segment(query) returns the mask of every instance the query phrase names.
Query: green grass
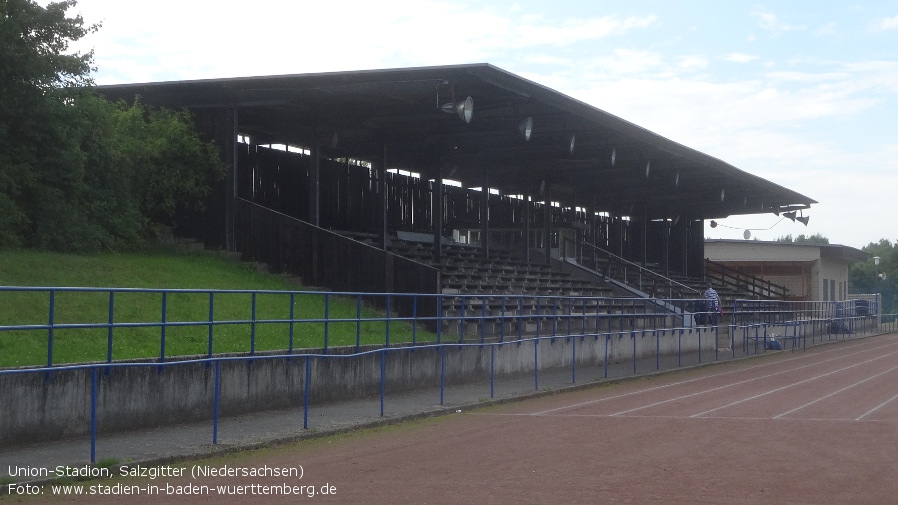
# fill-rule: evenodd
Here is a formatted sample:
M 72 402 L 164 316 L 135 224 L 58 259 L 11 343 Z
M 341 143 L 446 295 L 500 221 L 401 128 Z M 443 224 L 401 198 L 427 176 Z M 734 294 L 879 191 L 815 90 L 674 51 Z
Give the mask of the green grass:
M 90 287 L 303 291 L 276 275 L 259 273 L 248 265 L 232 262 L 211 253 L 167 249 L 154 252 L 84 256 L 35 251 L 0 251 L 0 286 Z M 54 329 L 53 364 L 107 360 L 108 328 Z M 104 324 L 109 322 L 109 292 L 59 292 L 55 294 L 54 324 Z M 0 367 L 42 365 L 47 363 L 48 330 L 0 331 Z M 47 325 L 49 318 L 49 292 L 22 292 L 0 291 L 0 325 Z M 384 344 L 386 331 L 384 312 L 362 305 L 362 322 L 328 322 L 327 327 L 328 346 L 355 345 L 357 330 L 362 344 Z M 113 360 L 161 356 L 161 327 L 133 327 L 115 327 L 113 334 Z M 114 296 L 113 320 L 117 323 L 160 323 L 162 319 L 162 293 L 118 292 Z M 209 325 L 169 327 L 165 331 L 165 356 L 201 355 L 208 352 Z M 166 321 L 171 322 L 209 322 L 209 293 L 167 293 L 166 298 Z M 249 323 L 215 325 L 213 329 L 213 353 L 246 352 L 250 351 L 252 327 Z M 250 320 L 252 316 L 252 295 L 248 293 L 215 293 L 214 298 L 214 321 Z M 255 328 L 255 351 L 286 350 L 289 345 L 289 323 L 256 323 Z M 290 293 L 258 293 L 256 297 L 256 319 L 288 319 L 290 315 Z M 294 295 L 294 318 L 299 319 L 325 319 L 325 293 L 303 294 Z M 325 323 L 299 321 L 294 324 L 294 348 L 323 347 L 325 334 Z M 357 299 L 329 295 L 328 319 L 356 319 Z M 406 321 L 390 321 L 390 342 L 403 342 L 412 340 L 412 324 Z M 419 325 L 415 330 L 415 338 L 422 341 L 435 340 L 435 335 L 425 332 Z

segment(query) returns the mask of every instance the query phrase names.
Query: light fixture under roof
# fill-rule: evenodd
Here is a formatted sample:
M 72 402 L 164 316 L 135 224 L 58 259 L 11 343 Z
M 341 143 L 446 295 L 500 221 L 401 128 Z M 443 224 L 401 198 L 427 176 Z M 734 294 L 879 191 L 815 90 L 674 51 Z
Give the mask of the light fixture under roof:
M 650 176 L 651 166 L 651 162 L 649 161 L 647 161 L 645 167 L 645 174 L 646 178 L 649 178 Z
M 612 168 L 614 165 L 615 167 L 616 157 L 616 149 L 617 148 L 613 149 L 610 158 Z
M 519 123 L 517 128 L 519 133 L 521 137 L 524 141 L 529 141 L 531 137 L 533 125 L 533 121 L 532 117 L 528 116 Z
M 576 138 L 575 134 L 570 135 L 569 144 L 569 154 L 573 154 L 574 153 Z
M 459 100 L 454 102 L 448 102 L 441 105 L 440 109 L 447 113 L 455 113 L 466 123 L 470 124 L 473 114 L 473 100 L 470 95 L 463 100 Z

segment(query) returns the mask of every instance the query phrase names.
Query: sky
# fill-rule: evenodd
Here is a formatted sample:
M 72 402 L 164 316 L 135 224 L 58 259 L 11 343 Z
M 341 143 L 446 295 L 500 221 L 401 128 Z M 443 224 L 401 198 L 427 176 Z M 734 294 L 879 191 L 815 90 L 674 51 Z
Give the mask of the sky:
M 78 50 L 94 50 L 96 84 L 109 84 L 477 63 L 487 63 L 549 87 L 820 202 L 803 214 L 810 217 L 808 227 L 770 213 L 719 219 L 715 228 L 706 225 L 706 238 L 742 239 L 746 230 L 757 240 L 821 233 L 832 243 L 860 248 L 879 239 L 898 240 L 898 3 L 891 1 L 827 2 L 796 0 L 762 3 L 733 0 L 523 1 L 488 0 L 330 1 L 256 0 L 249 2 L 193 0 L 134 2 L 118 0 L 81 0 L 68 14 L 80 13 L 88 23 L 103 23 L 100 29 L 74 46 Z

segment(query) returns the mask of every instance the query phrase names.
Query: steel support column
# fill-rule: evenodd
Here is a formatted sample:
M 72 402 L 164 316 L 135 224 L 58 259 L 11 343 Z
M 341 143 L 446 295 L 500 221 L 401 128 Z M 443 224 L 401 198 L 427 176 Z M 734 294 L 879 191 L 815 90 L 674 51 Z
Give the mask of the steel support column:
M 440 260 L 442 247 L 443 221 L 443 197 L 444 193 L 443 182 L 443 169 L 439 168 L 437 177 L 434 182 L 435 186 L 432 191 L 432 208 L 434 236 L 433 249 L 433 255 L 435 260 Z
M 225 209 L 226 214 L 225 219 L 225 235 L 226 249 L 231 252 L 236 251 L 236 220 L 234 199 L 238 196 L 238 179 L 237 175 L 238 167 L 238 144 L 237 140 L 238 132 L 238 109 L 234 107 L 228 110 L 229 120 L 230 124 L 228 126 L 229 133 L 228 138 L 229 145 L 223 146 L 223 151 L 226 155 L 225 164 L 228 168 L 227 181 L 227 195 Z
M 551 234 L 552 230 L 551 223 L 551 218 L 552 214 L 551 209 L 551 184 L 546 184 L 544 206 L 544 245 L 545 261 L 546 265 L 551 265 Z
M 310 142 L 310 159 L 309 178 L 308 201 L 308 210 L 309 222 L 316 226 L 320 226 L 320 143 L 316 135 L 314 139 Z
M 378 181 L 377 219 L 378 227 L 378 247 L 384 250 L 387 250 L 388 228 L 387 193 L 388 187 L 386 179 L 386 148 L 384 148 L 384 158 L 375 164 Z
M 489 231 L 489 201 L 490 197 L 489 192 L 489 175 L 487 166 L 482 166 L 482 177 L 480 217 L 481 227 L 481 254 L 483 258 L 488 259 L 490 254 L 489 250 L 490 246 Z

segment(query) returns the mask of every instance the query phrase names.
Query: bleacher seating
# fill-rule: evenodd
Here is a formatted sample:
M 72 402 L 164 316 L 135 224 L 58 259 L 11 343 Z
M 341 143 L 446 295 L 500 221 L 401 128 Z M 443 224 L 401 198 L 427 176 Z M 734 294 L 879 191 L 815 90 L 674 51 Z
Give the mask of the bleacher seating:
M 389 237 L 387 246 L 390 252 L 438 268 L 441 274 L 441 305 L 445 332 L 461 336 L 527 335 L 571 332 L 581 333 L 653 328 L 662 319 L 673 316 L 661 306 L 653 307 L 650 299 L 624 302 L 602 278 L 587 280 L 544 264 L 529 263 L 507 251 L 491 249 L 489 258 L 483 258 L 480 248 L 466 244 L 444 243 L 439 259 L 434 258 L 432 234 L 405 234 Z M 702 297 L 706 284 L 699 280 L 678 277 L 673 280 L 695 289 L 690 296 Z M 722 286 L 718 289 L 726 309 L 739 294 Z M 351 238 L 375 245 L 375 237 L 358 235 Z

